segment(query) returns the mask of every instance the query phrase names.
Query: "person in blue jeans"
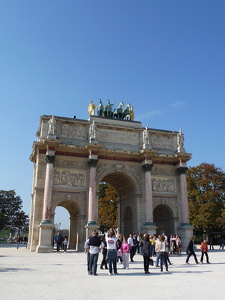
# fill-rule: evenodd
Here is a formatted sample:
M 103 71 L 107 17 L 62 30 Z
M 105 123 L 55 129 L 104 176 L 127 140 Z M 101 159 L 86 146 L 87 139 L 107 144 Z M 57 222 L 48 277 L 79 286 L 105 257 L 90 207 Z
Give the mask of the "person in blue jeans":
M 98 232 L 95 230 L 92 231 L 92 235 L 89 239 L 89 247 L 90 247 L 89 251 L 90 255 L 89 266 L 89 275 L 92 275 L 97 276 L 97 265 L 99 253 L 100 248 L 102 243 L 100 237 L 98 237 Z
M 114 270 L 114 274 L 117 275 L 118 275 L 117 270 L 117 251 L 116 244 L 118 239 L 116 235 L 116 231 L 112 228 L 105 234 L 105 238 L 107 246 L 107 254 L 106 258 L 108 262 L 109 266 L 109 275 L 112 275 Z

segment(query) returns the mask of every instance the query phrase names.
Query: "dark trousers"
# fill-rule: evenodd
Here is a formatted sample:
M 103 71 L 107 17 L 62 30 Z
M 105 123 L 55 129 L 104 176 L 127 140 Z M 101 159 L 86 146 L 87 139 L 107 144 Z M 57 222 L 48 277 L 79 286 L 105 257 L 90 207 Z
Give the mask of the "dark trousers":
M 201 262 L 203 262 L 203 257 L 205 253 L 207 263 L 209 263 L 209 259 L 208 254 L 207 252 L 202 252 L 201 258 Z
M 95 275 L 97 272 L 97 264 L 99 253 L 95 253 L 97 254 L 90 254 L 89 270 L 89 272 Z
M 87 269 L 89 273 L 90 270 L 90 254 L 88 250 L 87 255 Z
M 57 242 L 56 245 L 57 243 L 57 252 L 59 252 L 61 247 L 61 242 Z
M 105 251 L 104 249 L 102 253 L 103 256 L 100 268 L 103 268 L 104 265 L 106 270 L 108 267 L 107 268 L 107 263 L 106 258 L 107 250 Z
M 134 256 L 136 252 L 136 246 L 132 246 L 134 247 L 131 247 L 130 252 L 130 260 L 132 261 Z
M 198 263 L 197 258 L 195 252 L 192 252 L 188 254 L 186 261 L 187 264 L 188 262 L 190 257 L 193 255 L 196 263 Z
M 112 273 L 113 270 L 115 275 L 117 272 L 117 258 L 111 258 L 113 259 L 108 259 L 109 269 L 109 273 L 113 274 Z
M 163 262 L 165 265 L 167 271 L 168 269 L 168 265 L 166 255 L 168 253 L 164 252 L 160 252 L 160 263 L 161 271 L 163 271 Z
M 143 256 L 144 262 L 144 269 L 145 273 L 149 272 L 149 267 L 150 257 Z

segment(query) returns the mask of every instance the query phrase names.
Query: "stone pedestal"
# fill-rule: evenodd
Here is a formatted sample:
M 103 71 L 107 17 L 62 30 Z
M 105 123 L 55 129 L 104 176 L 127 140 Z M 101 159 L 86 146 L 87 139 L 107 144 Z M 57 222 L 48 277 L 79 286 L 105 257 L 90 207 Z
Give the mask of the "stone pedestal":
M 178 234 L 181 238 L 182 243 L 184 244 L 183 249 L 183 251 L 186 251 L 186 249 L 190 240 L 190 239 L 193 235 L 193 229 L 192 225 L 191 225 L 188 223 L 182 223 L 178 228 Z
M 157 229 L 156 225 L 152 222 L 146 222 L 142 228 L 141 229 L 143 233 L 151 235 L 156 234 L 156 227 Z
M 54 227 L 50 221 L 42 221 L 42 222 L 39 227 L 39 244 L 36 249 L 36 252 L 39 253 L 48 253 L 53 252 L 53 227 Z
M 98 230 L 99 228 L 98 224 L 95 222 L 87 222 L 89 223 L 85 226 L 86 230 L 86 240 L 90 237 L 93 230 Z

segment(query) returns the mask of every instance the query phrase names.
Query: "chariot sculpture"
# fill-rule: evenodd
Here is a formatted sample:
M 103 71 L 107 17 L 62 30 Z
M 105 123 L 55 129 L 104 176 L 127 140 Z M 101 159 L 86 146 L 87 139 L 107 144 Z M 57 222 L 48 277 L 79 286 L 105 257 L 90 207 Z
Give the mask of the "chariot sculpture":
M 120 102 L 117 108 L 114 108 L 115 101 L 115 99 L 113 103 L 110 103 L 110 100 L 107 100 L 107 102 L 105 106 L 103 104 L 101 99 L 99 99 L 99 104 L 98 106 L 94 105 L 92 99 L 89 105 L 88 110 L 89 114 L 93 116 L 95 113 L 95 108 L 97 108 L 97 114 L 99 117 L 114 118 L 112 119 L 128 120 L 133 121 L 134 119 L 134 107 L 129 104 L 131 103 L 129 103 L 124 107 L 124 103 L 122 102 Z

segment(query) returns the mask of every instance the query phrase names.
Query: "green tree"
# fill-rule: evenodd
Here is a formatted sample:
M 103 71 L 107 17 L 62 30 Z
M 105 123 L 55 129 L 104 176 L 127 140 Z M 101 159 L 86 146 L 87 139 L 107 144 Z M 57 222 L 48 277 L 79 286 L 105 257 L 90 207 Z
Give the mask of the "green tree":
M 189 203 L 190 222 L 194 227 L 195 231 L 200 234 L 204 233 L 208 234 L 213 231 L 222 230 L 225 224 L 225 220 L 223 216 L 223 212 L 225 200 L 225 174 L 222 169 L 217 167 L 213 164 L 202 163 L 198 166 L 189 168 L 187 172 L 187 184 Z
M 98 223 L 102 232 L 104 232 L 111 228 L 117 228 L 118 226 L 118 199 L 116 190 L 110 185 L 106 183 L 101 183 L 99 187 L 98 211 Z
M 0 224 L 2 224 L 2 228 L 0 229 L 9 229 L 13 230 L 17 229 L 21 230 L 28 231 L 29 221 L 28 214 L 27 216 L 23 210 L 22 212 L 22 201 L 20 197 L 21 196 L 17 196 L 14 190 L 6 191 L 0 190 L 0 210 L 1 214 L 0 219 L 1 220 Z

